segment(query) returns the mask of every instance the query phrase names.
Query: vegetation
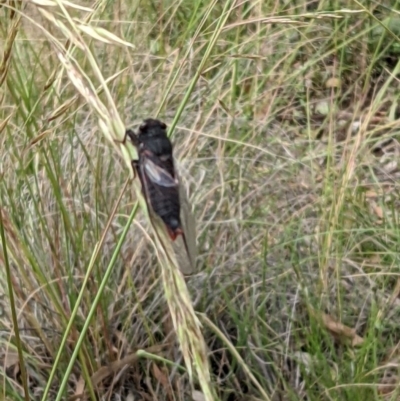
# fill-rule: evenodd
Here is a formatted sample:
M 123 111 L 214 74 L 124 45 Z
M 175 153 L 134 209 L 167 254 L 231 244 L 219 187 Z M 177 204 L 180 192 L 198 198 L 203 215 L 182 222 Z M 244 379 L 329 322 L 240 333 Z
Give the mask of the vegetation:
M 400 282 L 398 187 L 400 144 L 399 130 L 400 4 L 396 1 L 335 0 L 241 1 L 171 0 L 123 2 L 40 0 L 18 2 L 8 0 L 0 3 L 0 267 L 0 400 L 211 400 L 399 400 Z M 168 268 L 168 254 L 142 210 L 135 214 L 139 192 L 137 180 L 131 180 L 128 164 L 134 150 L 120 143 L 124 126 L 135 128 L 146 118 L 158 117 L 170 126 L 179 172 L 189 192 L 196 216 L 198 249 L 197 270 L 175 289 L 180 276 L 173 262 Z M 208 362 L 201 359 L 203 338 L 207 347 Z

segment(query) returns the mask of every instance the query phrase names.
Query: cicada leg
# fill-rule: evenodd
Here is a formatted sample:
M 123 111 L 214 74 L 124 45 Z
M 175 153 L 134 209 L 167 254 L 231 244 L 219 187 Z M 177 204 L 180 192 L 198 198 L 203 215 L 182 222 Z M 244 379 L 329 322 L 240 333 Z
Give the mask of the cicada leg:
M 115 143 L 124 144 L 126 143 L 128 137 L 131 140 L 132 144 L 136 147 L 138 147 L 139 143 L 137 137 L 133 131 L 129 129 L 125 130 L 125 135 L 122 141 L 115 139 L 114 140 Z M 131 163 L 133 171 L 133 178 L 135 179 L 137 174 L 138 162 L 138 160 L 132 160 Z
M 174 230 L 167 226 L 167 230 L 170 237 L 172 241 L 175 241 L 178 236 L 180 235 L 184 236 L 183 230 L 180 228 Z
M 126 138 L 129 137 L 134 146 L 138 147 L 139 146 L 139 142 L 137 137 L 135 133 L 132 130 L 128 129 L 127 129 L 125 133 L 125 135 L 123 143 L 127 142 L 126 141 Z

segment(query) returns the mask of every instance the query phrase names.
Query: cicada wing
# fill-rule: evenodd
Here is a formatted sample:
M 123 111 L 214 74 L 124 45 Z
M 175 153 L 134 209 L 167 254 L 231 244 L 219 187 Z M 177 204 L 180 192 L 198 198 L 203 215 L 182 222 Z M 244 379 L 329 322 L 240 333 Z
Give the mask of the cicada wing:
M 177 187 L 179 196 L 180 212 L 180 219 L 182 235 L 178 235 L 172 244 L 177 260 L 180 269 L 183 274 L 188 275 L 195 273 L 195 264 L 197 255 L 196 244 L 196 230 L 195 221 L 186 193 L 185 189 L 181 183 L 175 171 L 174 172 L 174 177 L 167 171 L 155 163 L 148 157 L 141 157 L 137 167 L 138 173 L 142 186 L 142 192 L 144 197 L 151 222 L 154 227 L 165 224 L 157 213 L 153 210 L 150 188 L 155 185 L 165 188 L 165 191 L 172 187 Z
M 196 236 L 196 224 L 193 212 L 185 190 L 184 186 L 181 182 L 179 186 L 180 210 L 180 215 L 183 234 L 174 241 L 174 249 L 181 271 L 186 275 L 194 274 L 196 271 L 196 259 L 197 255 Z
M 152 197 L 151 192 L 151 188 L 154 187 L 154 182 L 151 178 L 147 173 L 147 168 L 146 170 L 145 166 L 147 162 L 145 158 L 139 161 L 138 174 L 141 182 L 143 198 L 145 199 L 147 209 L 149 217 L 152 219 L 156 218 L 157 222 L 158 220 L 162 221 L 161 217 L 157 215 L 157 214 L 153 207 L 153 203 L 154 199 Z
M 143 165 L 144 171 L 148 178 L 156 184 L 165 187 L 173 187 L 178 185 L 178 181 L 173 177 L 164 169 L 156 164 L 149 158 L 144 158 Z
M 142 209 L 143 211 L 145 207 L 147 213 L 150 219 L 153 213 L 150 200 L 149 195 L 148 187 L 146 183 L 146 178 L 143 172 L 143 168 L 140 163 L 136 162 L 137 163 L 132 163 L 135 174 L 138 177 L 141 184 L 141 192 L 142 196 L 139 197 L 139 202 Z
M 145 167 L 144 159 L 139 164 L 138 169 L 138 173 L 142 186 L 142 192 L 145 202 L 149 218 L 154 229 L 157 230 L 157 227 L 165 227 L 165 224 L 162 219 L 154 210 L 152 206 L 151 197 L 149 186 L 154 185 L 154 182 L 147 173 L 149 171 Z M 193 268 L 191 259 L 189 258 L 187 249 L 190 249 L 186 244 L 186 236 L 184 234 L 178 236 L 172 243 L 172 247 L 175 253 L 180 271 L 185 275 L 193 274 Z M 175 180 L 175 185 L 179 184 L 179 180 Z

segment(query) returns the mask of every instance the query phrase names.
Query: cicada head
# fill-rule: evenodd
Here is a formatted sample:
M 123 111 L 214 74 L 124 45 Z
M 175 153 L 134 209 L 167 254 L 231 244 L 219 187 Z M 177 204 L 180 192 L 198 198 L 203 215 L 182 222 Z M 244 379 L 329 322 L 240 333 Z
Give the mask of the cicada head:
M 158 120 L 154 119 L 147 119 L 140 125 L 138 134 L 139 140 L 145 142 L 163 139 L 169 140 L 167 136 L 167 128 L 166 124 Z
M 146 119 L 139 128 L 138 139 L 141 144 L 142 148 L 151 152 L 155 155 L 160 157 L 163 156 L 171 156 L 173 148 L 171 143 L 167 135 L 166 124 L 158 120 L 154 119 Z
M 159 120 L 150 118 L 145 120 L 144 121 L 140 126 L 139 129 L 140 131 L 144 131 L 151 134 L 153 131 L 157 132 L 158 130 L 165 131 L 167 127 L 165 123 Z

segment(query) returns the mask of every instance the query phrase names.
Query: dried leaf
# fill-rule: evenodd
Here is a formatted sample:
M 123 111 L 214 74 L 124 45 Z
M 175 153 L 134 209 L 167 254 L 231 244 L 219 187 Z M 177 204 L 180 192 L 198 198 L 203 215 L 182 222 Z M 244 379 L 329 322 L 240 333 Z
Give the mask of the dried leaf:
M 125 400 L 126 401 L 134 401 L 136 400 L 134 395 L 133 392 L 129 392 Z
M 154 363 L 153 362 L 152 367 L 153 373 L 158 382 L 162 385 L 166 392 L 171 396 L 172 396 L 171 386 L 169 380 L 168 375 L 161 371 L 158 366 Z
M 65 113 L 73 103 L 77 100 L 77 96 L 73 96 L 73 97 L 65 102 L 50 114 L 51 115 L 47 117 L 47 121 L 49 122 L 55 119 Z
M 315 107 L 315 112 L 317 113 L 325 116 L 329 114 L 330 110 L 330 104 L 326 101 L 321 101 L 317 103 Z
M 84 82 L 81 74 L 74 66 L 71 61 L 65 58 L 61 52 L 57 52 L 58 57 L 66 69 L 69 78 L 75 87 L 85 99 L 96 111 L 100 119 L 101 115 L 103 118 L 110 117 L 107 109 L 104 105 L 99 99 L 96 95 L 94 89 L 90 87 Z M 105 126 L 108 125 L 104 122 Z M 107 136 L 106 132 L 103 133 Z
M 75 9 L 89 12 L 91 13 L 95 11 L 93 8 L 91 8 L 83 6 L 73 3 L 72 3 L 68 1 L 62 1 L 62 3 L 65 7 L 69 7 Z
M 375 198 L 379 196 L 379 194 L 374 190 L 367 190 L 365 193 L 366 198 Z
M 375 213 L 380 219 L 383 219 L 384 215 L 384 213 L 382 207 L 381 207 L 377 205 L 374 205 L 372 206 Z
M 0 359 L 0 366 L 4 367 L 6 372 L 6 376 L 14 378 L 15 380 L 20 372 L 19 358 L 18 353 L 15 349 L 7 348 L 6 355 L 5 353 L 4 358 Z
M 31 2 L 38 6 L 43 7 L 57 7 L 58 5 L 56 1 L 48 0 L 31 0 Z M 68 1 L 62 1 L 63 6 L 84 11 L 91 12 L 95 11 L 92 8 L 86 7 L 72 3 Z
M 120 371 L 125 365 L 129 365 L 133 363 L 138 360 L 138 356 L 136 352 L 127 356 L 121 360 L 116 361 L 111 364 L 107 366 L 104 366 L 99 369 L 92 375 L 91 380 L 93 385 L 96 386 L 102 381 L 108 377 Z
M 47 0 L 31 0 L 32 3 L 38 6 L 47 7 L 57 7 L 57 3 L 55 1 Z
M 61 20 L 56 18 L 53 14 L 41 8 L 39 8 L 40 13 L 47 19 L 59 28 L 67 39 L 69 39 L 74 45 L 82 50 L 85 50 L 84 46 L 81 42 L 79 38 L 69 29 L 67 27 Z
M 78 25 L 79 29 L 83 32 L 95 39 L 103 42 L 109 44 L 116 44 L 125 46 L 135 48 L 131 43 L 124 41 L 104 28 L 85 25 Z
M 16 364 L 19 362 L 19 358 L 18 353 L 17 351 L 13 351 L 12 349 L 8 349 L 8 351 L 5 355 L 4 357 L 4 361 L 1 361 L 1 365 L 7 369 Z
M 122 359 L 111 363 L 110 365 L 104 366 L 97 370 L 91 377 L 92 385 L 96 386 L 103 380 L 109 376 L 114 374 L 118 372 L 126 365 L 130 365 L 136 362 L 139 358 L 137 351 L 128 355 Z M 144 351 L 155 354 L 161 354 L 164 347 L 170 347 L 170 343 L 164 343 L 166 344 L 152 346 Z
M 45 130 L 33 138 L 29 143 L 25 151 L 27 151 L 32 148 L 32 147 L 43 139 L 49 134 L 53 131 L 50 130 Z
M 11 118 L 12 116 L 12 114 L 10 114 L 10 115 L 6 117 L 3 121 L 0 122 L 0 133 L 2 132 L 7 125 L 7 124 Z
M 75 400 L 79 400 L 83 398 L 85 387 L 85 381 L 83 377 L 84 376 L 80 376 L 75 388 L 74 395 L 76 397 Z
M 325 84 L 326 88 L 340 88 L 341 86 L 341 81 L 340 79 L 335 77 L 332 77 L 328 79 Z
M 192 393 L 192 397 L 193 401 L 206 401 L 206 399 L 203 393 L 197 390 L 194 390 Z
M 0 59 L 0 86 L 2 86 L 7 75 L 10 64 L 12 51 L 17 34 L 19 30 L 19 26 L 21 19 L 21 13 L 12 23 L 5 42 L 2 40 L 2 56 Z
M 351 339 L 351 345 L 356 346 L 361 345 L 364 341 L 364 339 L 356 334 L 356 330 L 349 327 L 337 321 L 331 316 L 327 314 L 323 313 L 321 315 L 321 319 L 326 328 L 337 338 L 343 337 Z

